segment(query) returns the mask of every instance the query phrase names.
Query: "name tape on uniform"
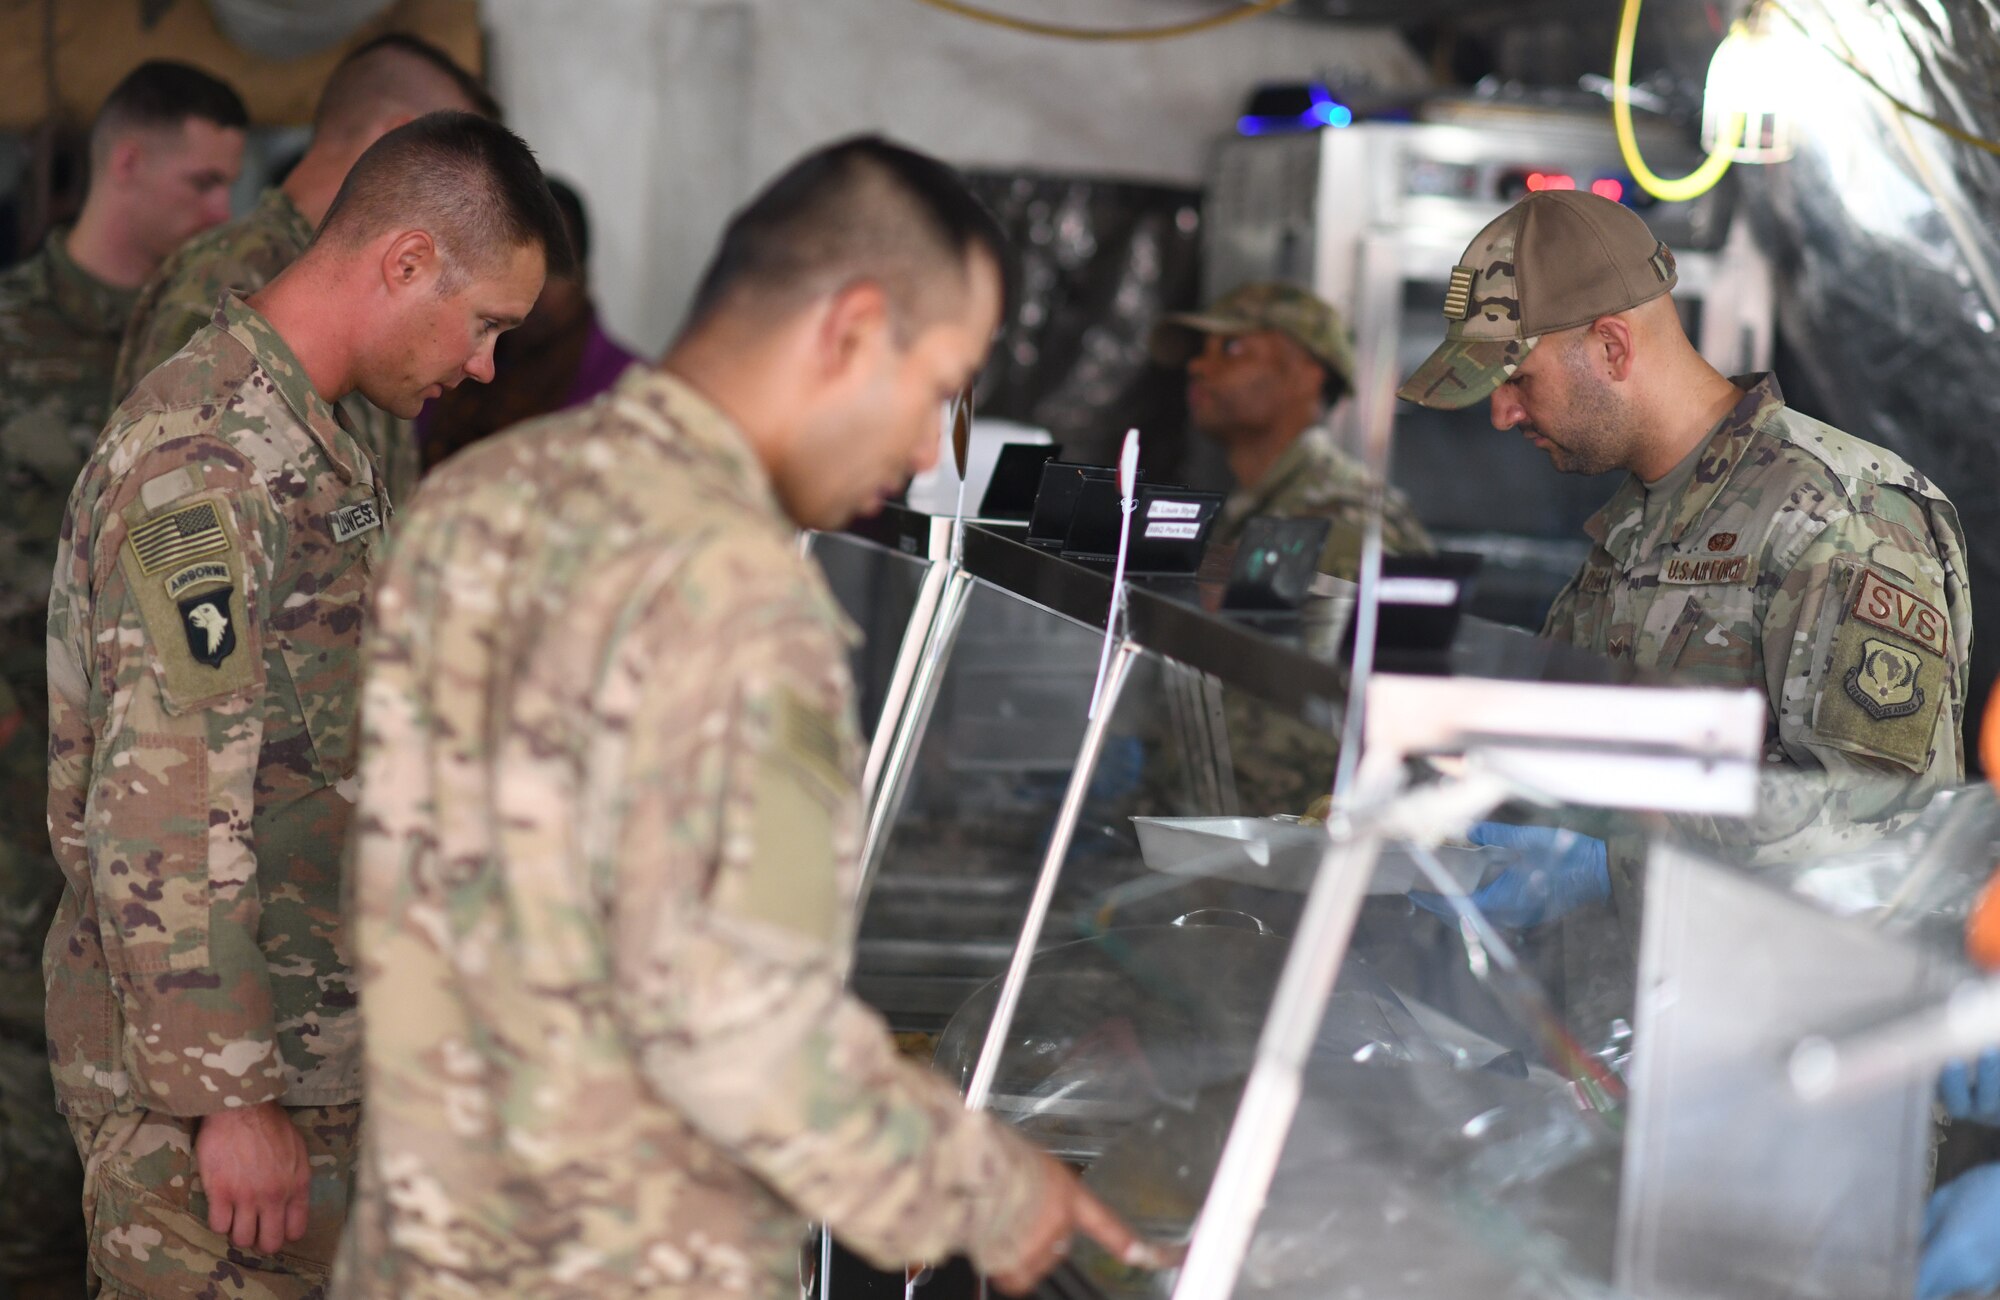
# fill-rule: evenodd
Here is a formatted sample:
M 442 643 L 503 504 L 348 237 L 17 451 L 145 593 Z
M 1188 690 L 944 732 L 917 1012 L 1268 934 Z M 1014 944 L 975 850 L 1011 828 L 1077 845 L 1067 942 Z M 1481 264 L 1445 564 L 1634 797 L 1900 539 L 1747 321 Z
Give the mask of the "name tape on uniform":
M 1946 656 L 1948 622 L 1936 607 L 1914 594 L 1888 581 L 1871 569 L 1860 570 L 1860 580 L 1851 613 L 1858 619 L 1922 645 L 1941 657 Z
M 1749 573 L 1749 558 L 1746 554 L 1709 559 L 1670 558 L 1661 572 L 1661 582 L 1672 584 L 1695 585 L 1734 584 L 1745 582 Z
M 336 543 L 343 543 L 361 534 L 381 526 L 382 518 L 375 502 L 371 500 L 361 502 L 332 511 L 327 517 Z

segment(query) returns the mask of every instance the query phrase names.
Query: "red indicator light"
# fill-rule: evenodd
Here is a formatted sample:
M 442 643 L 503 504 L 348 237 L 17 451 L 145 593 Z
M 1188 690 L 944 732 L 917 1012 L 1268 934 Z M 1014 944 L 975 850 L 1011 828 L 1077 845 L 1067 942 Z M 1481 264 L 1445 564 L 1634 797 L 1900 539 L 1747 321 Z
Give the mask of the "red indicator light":
M 1534 192 L 1549 190 L 1572 190 L 1577 189 L 1575 179 L 1568 174 L 1532 172 L 1528 175 L 1525 182 L 1528 190 Z
M 1594 194 L 1614 202 L 1622 202 L 1624 188 L 1621 182 L 1612 178 L 1602 178 L 1592 182 L 1590 191 Z

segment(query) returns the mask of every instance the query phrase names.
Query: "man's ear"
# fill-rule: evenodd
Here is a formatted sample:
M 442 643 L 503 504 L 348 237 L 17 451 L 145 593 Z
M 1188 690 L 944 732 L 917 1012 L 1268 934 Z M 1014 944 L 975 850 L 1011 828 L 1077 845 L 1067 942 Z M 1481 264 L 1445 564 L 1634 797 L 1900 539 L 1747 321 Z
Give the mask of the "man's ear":
M 819 321 L 815 337 L 815 353 L 822 379 L 832 381 L 844 379 L 873 348 L 884 342 L 891 327 L 889 304 L 881 286 L 869 281 L 857 281 L 840 288 L 828 299 Z
M 1300 395 L 1310 393 L 1316 398 L 1323 391 L 1326 373 L 1321 362 L 1294 339 L 1280 335 L 1285 345 L 1285 373 L 1294 392 Z
M 1636 358 L 1636 334 L 1629 320 L 1623 314 L 1597 318 L 1589 328 L 1588 345 L 1598 350 L 1604 361 L 1609 378 L 1614 382 L 1623 382 L 1630 378 Z
M 407 230 L 396 235 L 385 245 L 381 265 L 385 287 L 392 292 L 433 285 L 442 273 L 443 267 L 441 250 L 428 232 L 421 230 Z
M 128 135 L 113 144 L 107 159 L 105 173 L 121 182 L 129 181 L 142 166 L 144 151 L 141 142 Z

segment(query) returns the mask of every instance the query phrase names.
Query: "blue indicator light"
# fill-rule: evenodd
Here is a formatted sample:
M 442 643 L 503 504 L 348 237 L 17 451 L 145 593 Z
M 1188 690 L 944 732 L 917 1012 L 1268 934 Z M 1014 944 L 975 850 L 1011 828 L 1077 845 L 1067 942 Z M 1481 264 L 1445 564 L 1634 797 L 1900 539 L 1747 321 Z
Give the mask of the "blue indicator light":
M 1344 128 L 1352 125 L 1354 118 L 1350 109 L 1334 100 L 1324 86 L 1312 85 L 1307 88 L 1310 101 L 1309 107 L 1297 114 L 1271 115 L 1243 115 L 1237 119 L 1237 133 L 1248 136 L 1317 130 L 1324 128 Z

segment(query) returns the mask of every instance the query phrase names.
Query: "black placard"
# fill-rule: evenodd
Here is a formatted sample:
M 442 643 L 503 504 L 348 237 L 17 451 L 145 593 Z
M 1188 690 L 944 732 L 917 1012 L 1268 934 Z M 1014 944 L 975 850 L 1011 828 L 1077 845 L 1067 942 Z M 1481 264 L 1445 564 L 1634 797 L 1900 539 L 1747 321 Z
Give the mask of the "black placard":
M 1377 661 L 1394 664 L 1402 671 L 1445 671 L 1449 651 L 1483 557 L 1474 553 L 1447 552 L 1426 556 L 1384 556 L 1378 610 Z M 1351 658 L 1356 633 L 1352 616 L 1343 640 L 1343 656 Z
M 1291 518 L 1256 517 L 1248 521 L 1239 543 L 1221 605 L 1224 610 L 1265 612 L 1296 610 L 1308 595 L 1332 524 L 1325 518 Z
M 1179 487 L 1141 483 L 1137 490 L 1126 565 L 1128 575 L 1195 573 L 1214 518 L 1222 503 L 1222 494 Z M 1102 562 L 1116 560 L 1121 523 L 1121 500 L 1115 482 L 1093 479 L 1083 483 L 1062 552 L 1068 558 Z
M 1007 443 L 1000 448 L 995 465 L 977 512 L 980 519 L 1021 521 L 1031 519 L 1043 476 L 1044 466 L 1060 456 L 1061 446 L 1054 444 Z
M 1115 559 L 1120 529 L 1121 497 L 1114 473 L 1108 478 L 1088 478 L 1082 484 L 1074 504 L 1069 526 L 1061 549 L 1064 557 L 1093 561 L 1109 561 Z
M 1116 470 L 1109 467 L 1049 461 L 1042 466 L 1040 485 L 1034 500 L 1027 540 L 1030 544 L 1058 548 L 1062 547 L 1067 539 L 1085 482 L 1096 481 L 1110 482 L 1116 499 Z
M 1126 571 L 1133 574 L 1191 574 L 1197 571 L 1216 517 L 1223 503 L 1223 494 L 1180 487 L 1142 484 L 1138 490 Z

